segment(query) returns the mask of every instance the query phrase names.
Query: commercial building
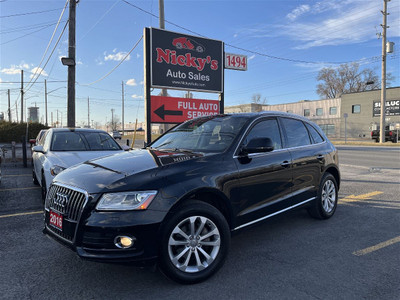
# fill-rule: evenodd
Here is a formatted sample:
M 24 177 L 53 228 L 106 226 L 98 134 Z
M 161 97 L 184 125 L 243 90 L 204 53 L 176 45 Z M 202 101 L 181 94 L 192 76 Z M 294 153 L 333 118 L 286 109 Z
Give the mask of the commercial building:
M 311 120 L 320 126 L 327 135 L 332 138 L 345 138 L 345 129 L 349 138 L 364 138 L 369 139 L 371 130 L 379 128 L 380 118 L 380 106 L 381 90 L 372 90 L 363 92 L 344 94 L 339 98 L 334 99 L 314 100 L 303 100 L 299 102 L 273 105 L 257 104 L 254 103 L 225 107 L 225 113 L 255 112 L 264 111 L 279 111 L 301 115 Z M 400 129 L 400 87 L 386 89 L 386 125 L 390 125 L 391 129 Z

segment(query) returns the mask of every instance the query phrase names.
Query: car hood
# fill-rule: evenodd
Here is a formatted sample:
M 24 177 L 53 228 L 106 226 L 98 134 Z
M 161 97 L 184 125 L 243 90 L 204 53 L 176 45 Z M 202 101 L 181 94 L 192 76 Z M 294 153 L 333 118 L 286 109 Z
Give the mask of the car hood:
M 67 168 L 80 163 L 93 159 L 101 157 L 108 156 L 118 153 L 123 152 L 122 151 L 79 151 L 73 152 L 67 151 L 63 151 L 51 152 L 51 156 L 53 163 L 61 166 Z
M 166 166 L 179 163 L 197 158 L 203 156 L 203 154 L 195 153 L 171 152 L 140 149 L 125 152 L 114 155 L 91 160 L 75 166 L 64 171 L 55 177 L 54 181 L 83 189 L 90 193 L 96 193 L 113 189 L 125 184 L 121 179 L 143 172 L 157 169 Z

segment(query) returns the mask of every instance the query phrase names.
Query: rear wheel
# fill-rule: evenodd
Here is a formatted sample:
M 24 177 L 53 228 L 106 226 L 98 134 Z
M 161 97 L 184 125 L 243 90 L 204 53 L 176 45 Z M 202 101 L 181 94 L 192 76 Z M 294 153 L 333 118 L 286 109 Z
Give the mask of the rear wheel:
M 206 203 L 199 201 L 190 201 L 177 209 L 167 220 L 162 232 L 160 250 L 160 265 L 161 269 L 165 275 L 174 280 L 181 283 L 195 283 L 203 281 L 214 274 L 223 264 L 228 252 L 230 240 L 230 234 L 229 227 L 224 216 L 214 207 Z
M 335 212 L 337 206 L 338 198 L 338 190 L 336 180 L 333 175 L 329 173 L 325 173 L 321 181 L 317 197 L 312 204 L 308 209 L 309 214 L 314 218 L 323 219 L 327 219 L 331 217 Z

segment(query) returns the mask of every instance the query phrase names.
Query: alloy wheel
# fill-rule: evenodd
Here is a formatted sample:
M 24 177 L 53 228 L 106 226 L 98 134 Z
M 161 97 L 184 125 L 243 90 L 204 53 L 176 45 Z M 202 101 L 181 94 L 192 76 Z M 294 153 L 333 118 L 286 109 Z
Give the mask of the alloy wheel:
M 168 243 L 168 252 L 170 260 L 175 267 L 180 270 L 187 273 L 195 273 L 204 270 L 212 264 L 216 258 L 219 252 L 221 244 L 220 233 L 217 226 L 208 218 L 201 216 L 191 216 L 180 222 L 173 230 L 170 235 Z
M 332 180 L 326 180 L 324 184 L 322 190 L 322 196 L 321 194 L 322 200 L 322 206 L 326 213 L 331 213 L 333 210 L 335 206 L 336 202 L 336 190 L 335 185 Z

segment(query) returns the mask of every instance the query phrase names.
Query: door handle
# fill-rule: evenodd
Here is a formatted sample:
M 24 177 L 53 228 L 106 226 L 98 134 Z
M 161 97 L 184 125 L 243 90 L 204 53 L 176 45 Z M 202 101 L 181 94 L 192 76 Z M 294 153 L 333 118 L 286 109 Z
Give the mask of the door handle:
M 290 166 L 292 164 L 288 161 L 283 161 L 281 164 L 282 167 L 286 168 Z
M 324 155 L 318 155 L 317 158 L 320 162 L 323 162 L 325 159 Z

